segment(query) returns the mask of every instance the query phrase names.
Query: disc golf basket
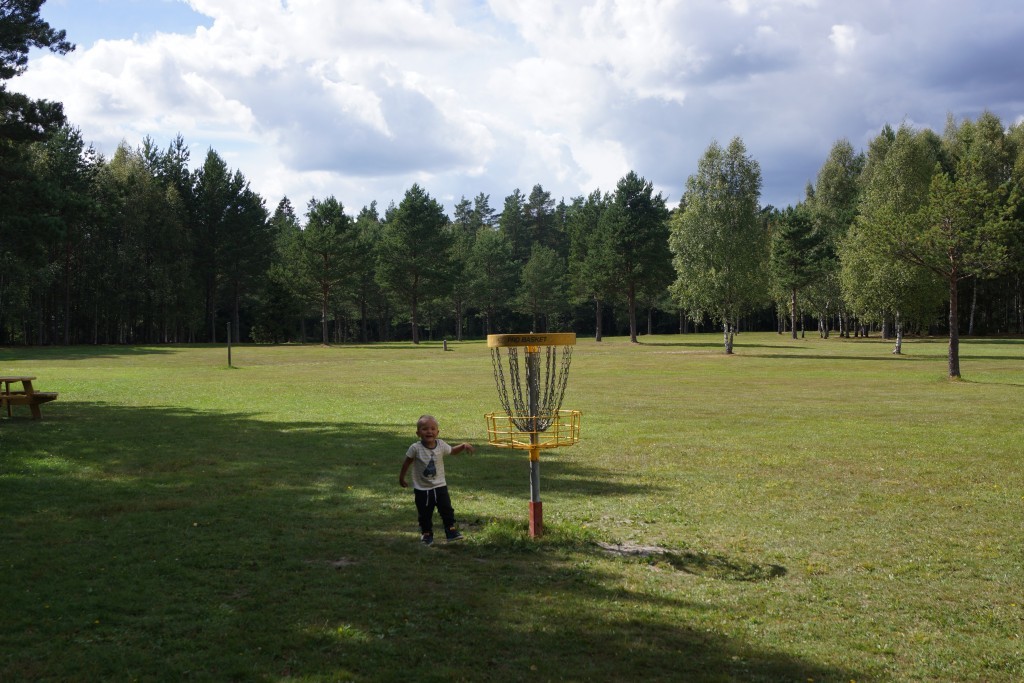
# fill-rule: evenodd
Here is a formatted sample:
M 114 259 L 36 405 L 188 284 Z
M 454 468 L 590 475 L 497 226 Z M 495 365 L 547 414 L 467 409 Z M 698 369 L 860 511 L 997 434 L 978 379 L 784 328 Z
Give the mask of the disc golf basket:
M 487 335 L 495 380 L 504 414 L 494 412 L 485 415 L 489 443 L 497 447 L 529 451 L 530 473 L 530 489 L 529 528 L 531 537 L 543 535 L 543 520 L 539 486 L 539 455 L 541 450 L 574 445 L 579 441 L 581 412 L 572 410 L 562 410 L 561 406 L 567 384 L 573 346 L 576 340 L 575 333 L 554 333 L 550 334 L 517 334 Z M 502 348 L 507 358 L 502 358 Z

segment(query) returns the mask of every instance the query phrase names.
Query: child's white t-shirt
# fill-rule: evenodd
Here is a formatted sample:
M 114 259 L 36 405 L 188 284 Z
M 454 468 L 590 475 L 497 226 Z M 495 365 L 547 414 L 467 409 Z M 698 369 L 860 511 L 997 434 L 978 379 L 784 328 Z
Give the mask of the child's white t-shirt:
M 414 489 L 429 490 L 446 485 L 443 458 L 451 453 L 452 449 L 450 445 L 438 437 L 434 449 L 427 448 L 421 441 L 414 442 L 407 451 L 406 458 L 413 460 L 412 471 L 412 481 Z

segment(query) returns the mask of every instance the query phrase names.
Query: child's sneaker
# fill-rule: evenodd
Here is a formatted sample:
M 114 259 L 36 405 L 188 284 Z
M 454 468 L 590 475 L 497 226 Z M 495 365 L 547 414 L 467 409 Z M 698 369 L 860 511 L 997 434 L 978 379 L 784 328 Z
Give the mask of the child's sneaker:
M 446 538 L 448 542 L 458 541 L 463 539 L 463 535 L 454 527 L 446 530 Z
M 421 541 L 424 545 L 429 546 L 433 544 L 433 533 L 423 533 L 421 536 Z

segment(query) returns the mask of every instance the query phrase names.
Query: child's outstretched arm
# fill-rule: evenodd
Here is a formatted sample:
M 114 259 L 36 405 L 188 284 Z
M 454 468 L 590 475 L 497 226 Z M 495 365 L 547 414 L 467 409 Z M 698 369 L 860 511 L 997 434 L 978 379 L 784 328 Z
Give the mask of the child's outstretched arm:
M 471 454 L 473 453 L 475 449 L 471 444 L 467 443 L 462 443 L 458 445 L 453 447 L 452 446 L 451 454 L 457 454 L 465 450 L 466 451 Z
M 399 474 L 399 483 L 401 487 L 406 488 L 408 485 L 405 479 L 407 472 L 413 461 L 413 458 L 405 458 Z

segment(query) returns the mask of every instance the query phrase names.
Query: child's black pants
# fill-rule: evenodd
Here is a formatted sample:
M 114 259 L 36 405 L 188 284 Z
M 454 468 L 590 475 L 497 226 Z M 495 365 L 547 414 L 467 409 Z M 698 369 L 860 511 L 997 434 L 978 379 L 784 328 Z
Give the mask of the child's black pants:
M 436 506 L 446 530 L 454 527 L 456 522 L 454 511 L 447 486 L 443 486 L 429 490 L 414 489 L 415 499 L 421 533 L 432 534 L 433 524 L 433 514 Z

